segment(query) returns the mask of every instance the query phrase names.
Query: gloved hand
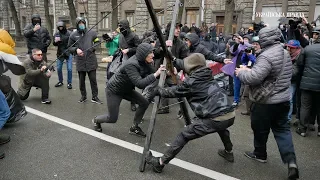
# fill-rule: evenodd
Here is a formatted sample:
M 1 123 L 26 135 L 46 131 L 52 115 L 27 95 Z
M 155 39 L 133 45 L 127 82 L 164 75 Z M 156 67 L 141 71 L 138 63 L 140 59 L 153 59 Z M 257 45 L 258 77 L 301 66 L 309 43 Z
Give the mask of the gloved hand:
M 146 99 L 150 102 L 154 99 L 155 96 L 160 96 L 160 92 L 159 91 L 160 87 L 156 86 L 158 87 L 156 87 L 153 89 L 152 89 L 150 93 L 147 94 L 149 95 L 146 95 Z
M 102 37 L 104 40 L 109 42 L 112 41 L 112 40 L 108 34 L 106 33 L 107 34 L 103 34 Z

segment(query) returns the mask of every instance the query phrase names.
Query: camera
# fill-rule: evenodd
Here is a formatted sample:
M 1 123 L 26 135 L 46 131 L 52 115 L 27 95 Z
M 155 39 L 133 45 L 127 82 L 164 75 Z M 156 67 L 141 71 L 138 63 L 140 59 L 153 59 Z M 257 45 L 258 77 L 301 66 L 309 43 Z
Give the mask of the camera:
M 246 53 L 250 53 L 253 52 L 254 48 L 252 47 L 247 47 L 245 50 Z
M 112 41 L 112 39 L 107 33 L 102 35 L 103 40 L 108 41 Z
M 301 17 L 297 18 L 296 17 L 294 18 L 289 19 L 289 24 L 291 29 L 297 29 L 297 28 L 301 29 L 301 25 L 300 27 L 299 24 L 302 23 L 302 18 Z
M 253 28 L 255 36 L 257 36 L 260 30 L 265 27 L 265 25 L 263 21 L 262 21 L 258 23 L 253 23 Z

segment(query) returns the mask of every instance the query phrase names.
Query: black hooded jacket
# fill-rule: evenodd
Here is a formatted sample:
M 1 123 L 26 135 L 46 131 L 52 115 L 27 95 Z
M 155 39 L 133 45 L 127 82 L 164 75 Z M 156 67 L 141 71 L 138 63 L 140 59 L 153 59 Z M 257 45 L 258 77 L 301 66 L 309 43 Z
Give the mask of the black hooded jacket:
M 159 89 L 159 92 L 162 97 L 177 97 L 181 96 L 186 97 L 189 103 L 191 108 L 194 112 L 197 117 L 204 119 L 215 118 L 223 115 L 233 111 L 232 102 L 228 98 L 227 94 L 225 90 L 219 87 L 218 82 L 215 81 L 212 75 L 212 70 L 207 67 L 202 67 L 193 71 L 187 79 L 181 85 L 175 86 L 168 88 L 163 89 Z
M 119 48 L 122 49 L 129 49 L 129 52 L 127 53 L 128 57 L 129 58 L 133 56 L 136 52 L 136 49 L 141 42 L 140 41 L 139 37 L 135 33 L 131 31 L 129 23 L 129 21 L 125 19 L 120 21 L 119 24 L 121 26 L 120 31 L 121 33 L 119 37 Z
M 69 39 L 68 43 L 68 47 L 70 47 L 70 52 L 74 54 L 75 55 L 76 67 L 77 71 L 84 71 L 88 72 L 94 70 L 96 70 L 98 66 L 97 59 L 95 53 L 95 48 L 91 48 L 97 43 L 99 43 L 99 39 L 97 38 L 97 34 L 94 30 L 88 31 L 86 30 L 88 29 L 82 30 L 79 29 L 79 23 L 81 22 L 86 23 L 84 19 L 82 18 L 77 18 L 76 24 L 77 26 L 77 31 L 72 32 Z M 84 56 L 79 56 L 77 55 L 77 51 L 78 47 L 80 49 L 86 52 L 84 52 Z
M 200 53 L 204 55 L 207 60 L 211 60 L 222 63 L 224 62 L 224 58 L 222 57 L 217 56 L 216 54 L 207 49 L 208 48 L 201 44 L 200 45 L 200 40 L 198 35 L 194 33 L 191 33 L 186 35 L 186 39 L 189 39 L 191 43 L 191 47 L 189 49 L 191 54 L 192 53 Z
M 32 53 L 32 49 L 36 49 L 35 48 L 39 49 L 44 53 L 48 52 L 47 51 L 47 49 L 51 43 L 51 39 L 48 31 L 46 28 L 41 26 L 41 27 L 39 30 L 35 31 L 33 29 L 35 26 L 34 19 L 40 19 L 40 23 L 39 21 L 38 24 L 41 25 L 41 20 L 40 15 L 36 14 L 33 14 L 31 20 L 34 23 L 29 24 L 24 28 L 23 32 L 27 42 L 28 51 L 28 55 Z
M 219 51 L 219 49 L 218 44 L 212 41 L 211 40 L 211 35 L 207 33 L 205 36 L 204 40 L 201 40 L 200 44 L 204 45 L 206 48 L 212 52 L 216 53 L 216 55 Z
M 138 46 L 136 54 L 129 59 L 121 66 L 119 71 L 113 75 L 107 83 L 107 88 L 115 94 L 121 95 L 133 91 L 132 87 L 138 87 L 139 89 L 143 89 L 150 84 L 156 80 L 155 76 L 152 74 L 156 71 L 152 68 L 151 64 L 147 64 L 145 60 L 146 58 L 154 49 L 151 44 L 143 43 Z
M 55 34 L 53 38 L 53 45 L 58 47 L 57 52 L 57 57 L 58 57 L 64 53 L 68 48 L 68 44 L 69 38 L 71 33 L 66 29 L 66 25 L 62 22 L 58 22 L 57 24 L 57 28 L 58 30 Z M 68 59 L 70 52 L 68 51 L 60 58 L 63 59 Z M 60 40 L 62 41 L 55 42 L 55 37 L 60 37 Z M 59 27 L 63 27 L 63 30 L 59 30 Z

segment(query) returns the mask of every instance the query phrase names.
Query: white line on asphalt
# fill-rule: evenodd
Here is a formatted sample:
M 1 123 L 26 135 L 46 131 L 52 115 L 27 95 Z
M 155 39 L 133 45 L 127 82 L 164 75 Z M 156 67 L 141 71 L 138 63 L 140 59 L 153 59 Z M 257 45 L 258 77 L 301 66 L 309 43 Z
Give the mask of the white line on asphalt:
M 90 129 L 76 124 L 57 117 L 51 115 L 37 110 L 29 107 L 26 107 L 27 112 L 28 112 L 54 122 L 70 128 L 81 132 L 95 137 L 108 142 L 119 146 L 142 154 L 143 150 L 143 147 L 124 141 L 102 133 L 100 133 Z M 169 163 L 177 166 L 196 173 L 213 179 L 222 180 L 239 180 L 237 179 L 232 177 L 212 170 L 202 167 L 198 165 L 194 164 L 175 158 Z M 154 151 L 151 152 L 156 156 L 161 156 L 162 154 L 158 152 Z M 138 164 L 137 166 L 137 171 L 138 169 Z

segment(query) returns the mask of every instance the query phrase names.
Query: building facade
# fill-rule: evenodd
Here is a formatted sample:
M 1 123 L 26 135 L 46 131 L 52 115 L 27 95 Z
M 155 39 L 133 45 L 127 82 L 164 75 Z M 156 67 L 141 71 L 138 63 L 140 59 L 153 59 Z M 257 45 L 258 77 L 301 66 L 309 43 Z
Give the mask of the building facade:
M 233 27 L 233 32 L 237 31 L 242 27 L 247 28 L 252 26 L 252 22 L 258 22 L 263 21 L 273 26 L 277 26 L 279 22 L 279 15 L 301 15 L 307 17 L 309 21 L 315 20 L 320 14 L 320 0 L 235 0 L 235 7 Z M 182 16 L 182 24 L 186 23 L 189 25 L 194 22 L 199 27 L 203 21 L 209 26 L 213 22 L 218 23 L 217 28 L 218 32 L 223 32 L 224 13 L 226 0 L 184 0 L 185 4 Z M 74 2 L 78 16 L 86 17 L 90 28 L 104 17 L 106 17 L 94 28 L 100 34 L 112 31 L 111 24 L 112 26 L 112 9 L 111 0 L 75 0 Z M 130 24 L 140 36 L 145 31 L 154 28 L 149 16 L 144 0 L 125 0 L 118 8 L 118 20 L 124 19 L 128 19 Z M 14 0 L 20 22 L 22 29 L 26 24 L 31 22 L 30 18 L 32 14 L 37 13 L 41 15 L 42 19 L 42 24 L 46 27 L 46 19 L 44 15 L 44 4 L 43 0 Z M 52 22 L 64 21 L 68 27 L 71 26 L 69 11 L 67 0 L 50 0 L 49 10 Z M 174 0 L 151 0 L 158 18 L 160 25 L 169 23 L 172 18 Z M 11 13 L 6 0 L 0 0 L 0 27 L 8 30 L 14 35 L 15 29 Z M 124 0 L 118 0 L 119 3 Z

